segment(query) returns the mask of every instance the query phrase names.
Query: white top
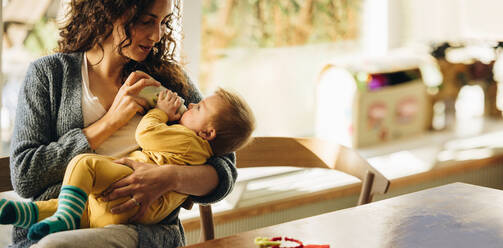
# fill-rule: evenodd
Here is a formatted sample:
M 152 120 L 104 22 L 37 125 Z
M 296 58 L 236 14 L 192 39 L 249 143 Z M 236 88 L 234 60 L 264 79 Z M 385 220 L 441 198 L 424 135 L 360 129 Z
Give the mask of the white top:
M 120 158 L 139 148 L 139 146 L 136 142 L 135 137 L 135 131 L 142 117 L 137 114 L 128 123 L 128 124 L 118 130 L 97 148 L 95 151 L 98 154 Z M 82 108 L 84 123 L 84 127 L 86 127 L 98 120 L 106 113 L 106 111 L 99 101 L 97 97 L 93 95 L 89 87 L 89 79 L 87 65 L 87 59 L 85 53 L 84 54 L 81 71 L 82 71 Z

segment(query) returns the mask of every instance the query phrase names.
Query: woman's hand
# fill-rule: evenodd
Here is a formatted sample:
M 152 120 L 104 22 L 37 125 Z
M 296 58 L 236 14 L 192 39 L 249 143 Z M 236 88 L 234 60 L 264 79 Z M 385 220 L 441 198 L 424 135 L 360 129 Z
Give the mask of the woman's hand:
M 123 197 L 131 197 L 132 200 L 127 201 L 119 205 L 115 206 L 111 209 L 112 213 L 120 213 L 138 206 L 140 207 L 136 215 L 131 218 L 130 221 L 135 221 L 142 217 L 152 202 L 156 200 L 164 194 L 175 189 L 176 173 L 170 165 L 162 166 L 158 166 L 151 164 L 134 161 L 126 158 L 115 160 L 114 162 L 128 166 L 134 170 L 132 174 L 125 178 L 111 185 L 103 194 L 102 199 L 106 201 L 111 201 Z
M 122 85 L 117 93 L 111 106 L 103 118 L 108 120 L 108 123 L 119 128 L 125 125 L 136 113 L 144 114 L 149 107 L 148 102 L 137 94 L 146 86 L 160 86 L 161 84 L 147 74 L 141 71 L 135 71 L 130 74 L 123 85 Z
M 157 101 L 156 108 L 158 108 L 165 112 L 168 116 L 168 120 L 171 121 L 175 121 L 180 119 L 181 115 L 178 111 L 178 110 L 182 103 L 176 92 L 173 92 L 169 90 L 167 90 L 160 92 L 160 93 Z
M 130 74 L 124 84 L 120 88 L 113 101 L 111 106 L 103 117 L 89 126 L 83 129 L 83 131 L 88 140 L 91 149 L 97 149 L 103 142 L 120 128 L 127 124 L 137 113 L 143 114 L 149 106 L 147 101 L 141 97 L 138 96 L 139 92 L 146 86 L 160 86 L 160 83 L 145 73 L 140 71 L 135 71 Z

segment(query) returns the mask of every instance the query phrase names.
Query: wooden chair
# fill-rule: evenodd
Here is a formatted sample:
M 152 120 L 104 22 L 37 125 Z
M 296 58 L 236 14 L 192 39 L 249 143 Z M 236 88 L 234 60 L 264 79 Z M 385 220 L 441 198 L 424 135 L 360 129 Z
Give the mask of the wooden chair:
M 389 180 L 374 168 L 354 150 L 328 141 L 318 139 L 310 138 L 274 137 L 255 137 L 253 141 L 247 146 L 236 152 L 236 164 L 237 168 L 280 166 L 286 166 L 310 168 L 323 168 L 337 170 L 356 177 L 363 181 L 357 205 L 370 203 L 374 194 L 383 194 L 387 192 L 390 184 Z M 204 206 L 200 205 L 201 225 L 201 236 L 206 240 L 213 239 L 214 233 L 213 219 L 210 205 Z

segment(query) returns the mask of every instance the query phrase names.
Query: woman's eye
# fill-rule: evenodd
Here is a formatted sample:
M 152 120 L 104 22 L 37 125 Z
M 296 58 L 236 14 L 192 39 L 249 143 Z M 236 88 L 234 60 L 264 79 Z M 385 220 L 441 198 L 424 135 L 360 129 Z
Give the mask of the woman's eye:
M 149 19 L 150 20 L 143 20 L 140 22 L 144 25 L 149 25 L 153 23 L 154 23 L 154 21 Z

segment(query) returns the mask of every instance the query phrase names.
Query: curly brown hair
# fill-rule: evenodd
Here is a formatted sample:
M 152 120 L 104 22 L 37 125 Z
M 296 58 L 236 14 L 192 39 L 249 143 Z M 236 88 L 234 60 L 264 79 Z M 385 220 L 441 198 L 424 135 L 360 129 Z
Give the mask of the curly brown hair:
M 72 0 L 69 5 L 70 8 L 66 16 L 66 21 L 60 29 L 60 38 L 56 51 L 65 53 L 80 52 L 84 52 L 92 48 L 97 45 L 103 50 L 102 43 L 113 33 L 113 23 L 118 19 L 124 16 L 126 19 L 124 26 L 126 37 L 120 43 L 119 52 L 122 56 L 122 49 L 131 45 L 131 28 L 138 23 L 140 17 L 153 5 L 154 1 L 148 0 Z M 187 79 L 181 65 L 175 58 L 176 43 L 174 26 L 179 19 L 180 7 L 180 0 L 174 0 L 174 11 L 167 17 L 166 26 L 167 32 L 162 35 L 160 41 L 154 47 L 145 60 L 140 62 L 131 60 L 123 67 L 121 75 L 124 81 L 130 73 L 136 70 L 140 70 L 144 71 L 165 85 L 170 84 L 169 87 L 173 90 L 186 94 L 187 90 Z

